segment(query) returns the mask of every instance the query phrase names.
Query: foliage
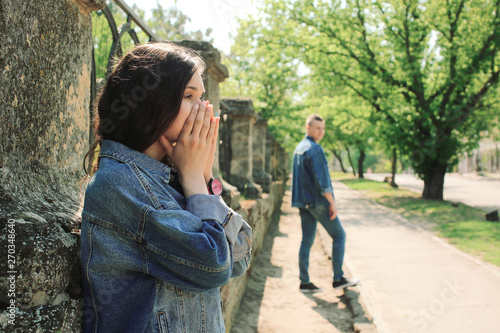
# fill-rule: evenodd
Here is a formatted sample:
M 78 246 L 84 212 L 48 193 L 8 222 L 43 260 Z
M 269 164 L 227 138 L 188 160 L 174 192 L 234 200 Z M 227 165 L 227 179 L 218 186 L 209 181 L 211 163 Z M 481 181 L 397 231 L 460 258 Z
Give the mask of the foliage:
M 210 35 L 212 31 L 208 29 L 204 32 L 198 30 L 193 32 L 187 31 L 186 24 L 190 22 L 190 18 L 175 7 L 165 9 L 158 2 L 158 7 L 152 10 L 152 15 L 147 20 L 145 11 L 141 9 L 134 4 L 132 8 L 146 23 L 156 36 L 163 41 L 181 40 L 185 39 L 194 40 L 201 40 L 212 42 Z M 113 40 L 112 33 L 107 19 L 102 11 L 92 12 L 92 27 L 97 78 L 105 78 L 108 67 L 113 64 L 120 54 L 115 55 L 109 62 L 110 51 Z M 127 15 L 112 1 L 108 1 L 107 6 L 110 9 L 119 32 L 127 21 Z M 123 55 L 135 47 L 135 43 L 129 33 L 124 33 L 119 40 Z M 148 35 L 132 21 L 130 26 L 136 33 L 140 44 L 148 43 L 150 39 Z
M 309 65 L 313 73 L 332 86 L 348 87 L 360 99 L 371 106 L 382 125 L 379 130 L 388 147 L 396 145 L 401 153 L 409 157 L 413 168 L 425 182 L 424 197 L 441 200 L 444 175 L 449 168 L 456 164 L 460 155 L 476 146 L 481 132 L 486 129 L 492 117 L 498 116 L 498 110 L 493 105 L 491 90 L 497 84 L 500 72 L 498 65 L 500 38 L 500 0 L 423 1 L 419 0 L 333 0 L 327 1 L 269 0 L 262 11 L 271 18 L 266 21 L 262 30 L 275 33 L 278 38 L 273 39 L 275 49 L 295 49 L 296 58 Z M 256 38 L 256 44 L 267 36 L 263 35 Z
M 349 91 L 345 91 L 343 94 L 332 97 L 325 96 L 321 99 L 317 98 L 312 101 L 320 101 L 320 103 L 306 109 L 307 114 L 318 113 L 324 117 L 327 129 L 324 137 L 321 143 L 324 148 L 328 150 L 341 149 L 348 147 L 354 147 L 357 152 L 368 151 L 372 146 L 371 141 L 373 137 L 375 128 L 370 107 L 358 99 Z
M 300 63 L 288 48 L 275 48 L 281 37 L 273 32 L 265 29 L 266 21 L 271 17 L 262 18 L 250 18 L 241 21 L 230 55 L 224 56 L 223 61 L 229 66 L 230 76 L 221 86 L 221 96 L 230 97 L 240 96 L 252 98 L 256 110 L 262 117 L 268 121 L 268 127 L 275 138 L 289 152 L 293 151 L 294 146 L 304 135 L 305 119 L 302 115 L 304 106 L 297 99 L 300 80 L 298 73 Z

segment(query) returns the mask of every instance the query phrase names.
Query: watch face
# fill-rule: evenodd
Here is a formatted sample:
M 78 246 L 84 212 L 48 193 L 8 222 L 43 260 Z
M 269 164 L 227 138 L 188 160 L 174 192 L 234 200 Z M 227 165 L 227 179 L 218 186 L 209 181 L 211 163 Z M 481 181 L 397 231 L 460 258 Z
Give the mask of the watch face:
M 213 194 L 216 195 L 221 195 L 222 193 L 222 184 L 220 180 L 216 178 L 214 178 L 211 183 L 211 189 Z

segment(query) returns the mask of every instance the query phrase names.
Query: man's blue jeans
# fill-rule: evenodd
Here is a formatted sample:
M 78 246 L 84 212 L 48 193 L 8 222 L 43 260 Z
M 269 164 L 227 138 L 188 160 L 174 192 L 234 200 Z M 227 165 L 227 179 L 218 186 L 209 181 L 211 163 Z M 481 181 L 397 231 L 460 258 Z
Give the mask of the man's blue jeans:
M 332 264 L 334 276 L 334 281 L 338 281 L 343 275 L 342 269 L 345 247 L 346 234 L 337 216 L 334 220 L 330 220 L 329 211 L 329 206 L 316 206 L 318 207 L 300 208 L 299 210 L 301 218 L 302 232 L 302 240 L 299 252 L 300 281 L 305 284 L 310 282 L 308 271 L 310 250 L 314 242 L 318 220 L 321 223 L 333 240 L 332 249 Z

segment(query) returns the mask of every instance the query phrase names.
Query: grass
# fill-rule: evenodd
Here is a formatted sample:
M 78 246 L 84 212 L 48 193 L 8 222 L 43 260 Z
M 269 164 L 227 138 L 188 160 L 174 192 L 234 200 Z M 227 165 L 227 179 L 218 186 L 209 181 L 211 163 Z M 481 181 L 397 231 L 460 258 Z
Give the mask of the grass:
M 413 223 L 433 232 L 438 236 L 443 238 L 461 250 L 500 267 L 500 223 L 489 222 L 485 221 L 485 213 L 481 210 L 459 203 L 454 203 L 447 201 L 423 200 L 420 194 L 403 189 L 394 189 L 388 184 L 365 179 L 359 179 L 340 173 L 332 173 L 332 179 L 341 181 L 348 186 L 363 193 L 368 197 L 402 215 Z

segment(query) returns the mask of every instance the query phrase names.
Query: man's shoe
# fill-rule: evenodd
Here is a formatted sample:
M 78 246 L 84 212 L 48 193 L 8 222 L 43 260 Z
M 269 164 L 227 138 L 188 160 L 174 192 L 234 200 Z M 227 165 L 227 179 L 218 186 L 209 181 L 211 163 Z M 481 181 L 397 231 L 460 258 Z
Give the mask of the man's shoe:
M 347 279 L 343 277 L 338 281 L 334 281 L 333 284 L 333 288 L 336 289 L 341 289 L 352 286 L 356 286 L 361 281 L 358 279 Z
M 309 283 L 305 284 L 300 284 L 300 291 L 304 293 L 309 293 L 320 292 L 321 290 L 321 289 L 317 287 L 312 283 Z

